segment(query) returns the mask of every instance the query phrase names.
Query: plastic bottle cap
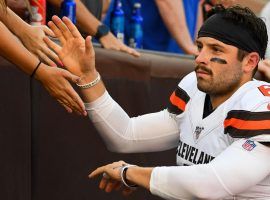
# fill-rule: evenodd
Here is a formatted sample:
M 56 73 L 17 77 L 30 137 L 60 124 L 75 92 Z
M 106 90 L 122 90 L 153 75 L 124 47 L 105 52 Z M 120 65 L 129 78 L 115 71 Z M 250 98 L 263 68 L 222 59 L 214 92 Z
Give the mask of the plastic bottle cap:
M 141 8 L 141 4 L 139 3 L 135 3 L 134 6 L 134 8 Z

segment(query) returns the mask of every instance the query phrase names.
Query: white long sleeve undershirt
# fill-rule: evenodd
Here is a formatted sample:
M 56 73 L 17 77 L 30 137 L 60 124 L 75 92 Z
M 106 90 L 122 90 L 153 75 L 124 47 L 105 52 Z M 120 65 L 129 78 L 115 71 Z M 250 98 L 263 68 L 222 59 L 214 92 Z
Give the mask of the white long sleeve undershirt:
M 218 199 L 241 193 L 253 186 L 257 184 L 270 174 L 270 148 L 256 142 L 256 148 L 249 152 L 242 148 L 243 143 L 246 139 L 242 139 L 235 142 L 211 162 L 209 164 L 189 166 L 155 167 L 151 175 L 150 186 L 151 192 L 166 199 Z M 175 118 L 166 110 L 137 117 L 131 118 L 123 110 L 110 96 L 106 91 L 102 96 L 95 101 L 86 105 L 89 117 L 93 122 L 101 136 L 105 142 L 109 150 L 117 152 L 127 153 L 140 152 L 149 152 L 160 151 L 176 147 L 179 140 L 179 128 Z M 268 186 L 266 193 L 268 196 Z
M 246 140 L 247 139 L 242 139 L 235 142 L 231 145 L 211 162 L 207 164 L 188 166 L 160 167 L 155 167 L 151 175 L 150 186 L 151 192 L 166 199 L 222 199 L 229 196 L 238 195 L 238 199 L 248 199 L 245 197 L 241 197 L 241 193 L 246 192 L 249 188 L 258 184 L 270 174 L 270 148 L 263 145 L 255 141 L 256 146 L 252 151 L 248 151 L 242 147 Z M 256 194 L 249 194 L 252 195 L 260 195 L 259 199 L 264 200 L 269 199 L 269 187 L 266 186 L 264 189 L 260 190 L 260 193 Z M 259 196 L 249 196 L 249 198 L 255 199 Z
M 155 113 L 148 114 L 136 117 L 130 118 L 127 114 L 111 97 L 106 90 L 106 92 L 94 102 L 85 104 L 89 117 L 92 121 L 106 144 L 107 148 L 111 151 L 122 153 L 152 152 L 167 150 L 177 146 L 179 139 L 179 128 L 174 117 L 171 116 L 169 112 L 165 110 Z

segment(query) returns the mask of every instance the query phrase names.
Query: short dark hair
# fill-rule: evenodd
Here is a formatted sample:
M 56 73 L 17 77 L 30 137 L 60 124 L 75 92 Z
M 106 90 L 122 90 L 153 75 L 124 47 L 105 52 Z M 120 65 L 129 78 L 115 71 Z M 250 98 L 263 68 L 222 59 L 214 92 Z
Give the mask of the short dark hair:
M 259 44 L 262 49 L 261 50 L 264 56 L 266 51 L 268 40 L 267 29 L 264 21 L 260 18 L 255 15 L 250 9 L 246 7 L 234 6 L 226 8 L 220 4 L 215 6 L 206 14 L 208 18 L 213 15 L 217 13 L 222 13 L 223 17 L 223 19 L 230 21 L 244 28 L 249 31 L 255 41 Z M 241 60 L 249 53 L 241 49 L 239 49 L 238 54 L 238 59 Z M 257 67 L 256 68 L 253 74 L 255 74 Z
M 242 61 L 246 55 L 247 56 L 249 53 L 248 52 L 244 50 L 238 49 L 237 58 L 239 61 Z M 254 68 L 252 76 L 254 76 L 258 68 L 258 65 Z
M 247 54 L 248 56 L 248 52 L 244 50 L 238 49 L 237 57 L 239 61 L 242 61 Z

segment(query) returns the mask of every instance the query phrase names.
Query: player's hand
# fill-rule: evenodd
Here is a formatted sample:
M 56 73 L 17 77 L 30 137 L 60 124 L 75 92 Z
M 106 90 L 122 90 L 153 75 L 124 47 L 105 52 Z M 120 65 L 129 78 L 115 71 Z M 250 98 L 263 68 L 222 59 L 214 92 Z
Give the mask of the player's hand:
M 108 193 L 113 191 L 117 191 L 122 193 L 125 196 L 127 196 L 131 194 L 135 191 L 136 191 L 136 188 L 127 188 L 127 187 L 123 185 L 121 181 L 117 181 L 112 179 L 106 174 L 104 174 L 99 184 L 99 188 L 102 190 L 103 190 Z
M 123 185 L 121 181 L 121 168 L 126 165 L 128 164 L 123 161 L 117 161 L 119 162 L 114 162 L 114 163 L 99 167 L 91 173 L 89 174 L 89 178 L 93 178 L 98 176 L 101 175 L 102 177 L 101 182 L 100 180 L 99 188 L 107 192 L 111 192 L 115 190 L 118 191 L 122 191 L 122 194 L 126 196 L 131 194 L 131 193 L 135 191 L 133 188 L 128 188 Z
M 116 181 L 121 181 L 121 176 L 120 171 L 121 173 L 121 168 L 126 165 L 128 164 L 123 161 L 117 161 L 119 162 L 114 162 L 110 164 L 99 167 L 91 173 L 89 174 L 89 178 L 93 178 L 104 173 L 105 173 L 112 179 Z
M 44 38 L 44 40 L 50 48 L 54 50 L 58 56 L 65 67 L 72 73 L 80 77 L 86 74 L 95 72 L 95 53 L 91 42 L 91 38 L 92 37 L 88 36 L 85 41 L 76 27 L 67 17 L 63 17 L 62 21 L 58 16 L 53 16 L 51 21 L 47 24 L 54 33 L 61 43 L 61 46 L 60 46 L 52 41 L 47 37 Z
M 66 70 L 59 68 L 55 67 L 51 67 L 44 64 L 42 64 L 37 71 L 35 75 L 35 78 L 40 81 L 49 93 L 52 96 L 70 113 L 74 112 L 80 115 L 82 115 L 86 116 L 87 114 L 85 110 L 85 107 L 83 102 L 79 96 L 73 88 L 69 82 L 70 81 L 75 83 L 78 81 L 79 77 L 72 74 Z
M 140 53 L 134 49 L 127 46 L 116 38 L 110 31 L 108 34 L 100 38 L 100 42 L 105 49 L 110 49 L 124 52 L 136 57 L 139 57 L 140 55 Z

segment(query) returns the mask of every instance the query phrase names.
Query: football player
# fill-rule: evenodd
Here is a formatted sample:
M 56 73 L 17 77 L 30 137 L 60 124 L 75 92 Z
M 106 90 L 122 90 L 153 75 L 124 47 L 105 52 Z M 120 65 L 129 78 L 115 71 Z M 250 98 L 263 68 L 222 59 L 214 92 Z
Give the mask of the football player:
M 268 38 L 264 22 L 248 9 L 236 6 L 227 8 L 216 6 L 199 31 L 196 43 L 199 52 L 195 59 L 196 63 L 195 71 L 187 75 L 180 83 L 169 99 L 170 104 L 168 108 L 156 113 L 152 113 L 133 118 L 129 117 L 125 112 L 110 96 L 106 90 L 95 67 L 95 54 L 89 37 L 84 40 L 74 25 L 66 17 L 62 20 L 55 16 L 49 26 L 62 43 L 62 47 L 45 38 L 46 43 L 55 51 L 68 70 L 81 78 L 77 85 L 81 90 L 89 118 L 93 121 L 109 150 L 123 153 L 161 151 L 177 147 L 177 166 L 165 167 L 142 167 L 128 164 L 123 161 L 116 162 L 98 168 L 88 176 L 91 178 L 104 174 L 99 187 L 110 192 L 121 184 L 131 189 L 137 186 L 145 187 L 153 194 L 168 199 L 270 199 L 270 83 L 259 81 L 253 79 L 259 61 L 264 58 Z

